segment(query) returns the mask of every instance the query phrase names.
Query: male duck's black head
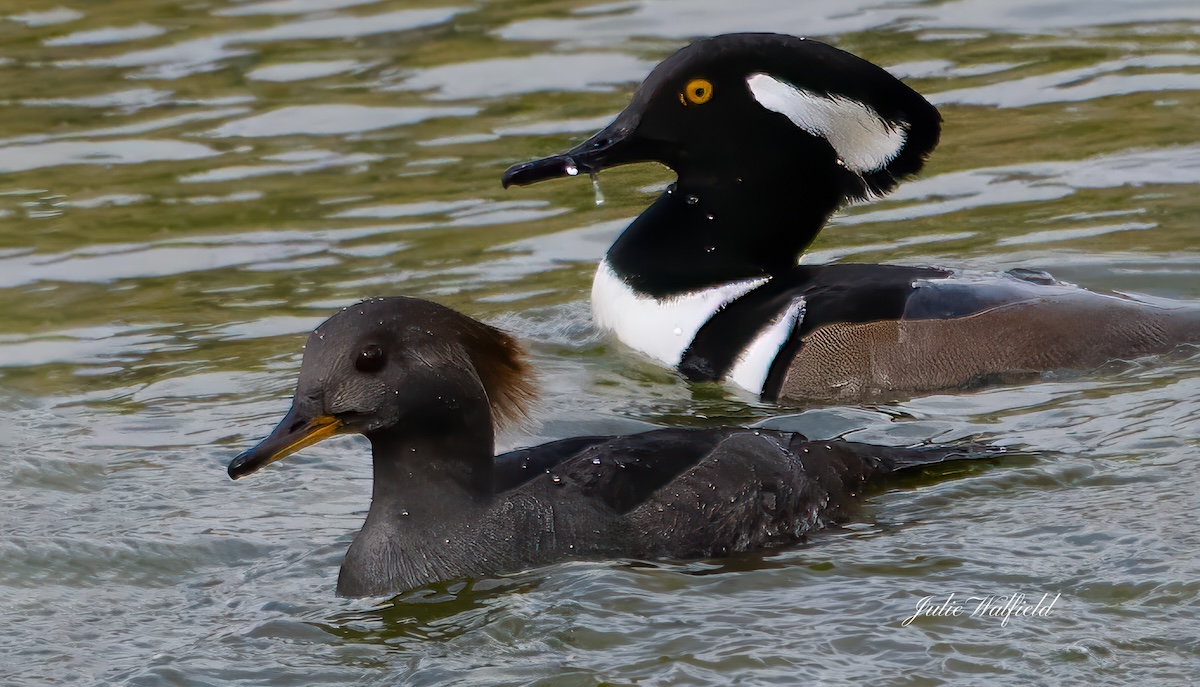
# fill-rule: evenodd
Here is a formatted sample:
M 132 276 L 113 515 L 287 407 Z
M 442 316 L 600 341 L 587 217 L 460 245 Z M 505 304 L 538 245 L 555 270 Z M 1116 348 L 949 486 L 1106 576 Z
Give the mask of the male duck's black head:
M 634 162 L 658 161 L 676 171 L 679 181 L 627 229 L 608 255 L 610 264 L 634 289 L 659 296 L 777 272 L 793 266 L 833 211 L 848 201 L 889 192 L 903 177 L 917 172 L 939 139 L 940 117 L 936 109 L 909 87 L 872 63 L 819 42 L 778 34 L 730 34 L 697 41 L 664 60 L 644 81 L 625 110 L 605 129 L 566 153 L 512 167 L 503 175 L 503 185 L 523 185 Z
M 521 418 L 532 395 L 519 346 L 506 334 L 442 306 L 418 299 L 396 297 L 367 300 L 340 312 L 319 326 L 308 338 L 292 408 L 267 439 L 237 457 L 227 469 L 235 480 L 316 442 L 339 433 L 361 433 L 378 446 L 427 446 L 438 454 L 460 456 L 464 462 L 456 468 L 460 482 L 486 481 L 493 448 L 493 418 L 502 422 Z M 376 455 L 397 455 L 396 451 L 378 451 Z

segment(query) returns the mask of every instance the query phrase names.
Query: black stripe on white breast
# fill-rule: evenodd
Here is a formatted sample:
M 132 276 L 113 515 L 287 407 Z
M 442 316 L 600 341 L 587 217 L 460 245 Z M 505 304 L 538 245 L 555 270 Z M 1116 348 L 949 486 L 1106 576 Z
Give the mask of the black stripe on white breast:
M 734 300 L 713 315 L 697 332 L 690 345 L 684 352 L 678 366 L 679 372 L 691 382 L 721 381 L 727 377 L 744 354 L 764 331 L 779 321 L 800 297 L 793 285 L 771 281 Z M 790 335 L 788 331 L 779 342 L 779 346 L 785 345 Z M 778 353 L 779 347 L 770 352 L 772 361 Z M 761 387 L 750 391 L 761 393 Z

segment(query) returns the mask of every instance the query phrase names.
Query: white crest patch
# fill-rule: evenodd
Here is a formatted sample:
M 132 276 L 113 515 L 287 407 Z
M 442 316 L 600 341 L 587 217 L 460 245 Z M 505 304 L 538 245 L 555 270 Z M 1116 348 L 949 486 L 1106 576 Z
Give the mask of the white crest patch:
M 756 394 L 761 394 L 771 366 L 783 346 L 804 314 L 806 300 L 797 296 L 776 318 L 767 328 L 762 331 L 746 349 L 727 377 L 736 384 Z
M 836 95 L 823 95 L 800 88 L 764 73 L 756 73 L 747 78 L 747 82 L 755 99 L 766 109 L 785 115 L 791 122 L 808 133 L 823 138 L 831 145 L 846 168 L 860 174 L 871 173 L 882 169 L 902 151 L 907 139 L 907 125 L 902 122 L 889 122 L 864 103 Z
M 612 332 L 626 345 L 672 367 L 678 365 L 684 352 L 690 345 L 700 327 L 725 305 L 767 281 L 766 277 L 735 282 L 666 299 L 658 299 L 638 293 L 617 276 L 606 259 L 601 262 L 594 279 L 591 302 L 594 321 L 600 329 Z

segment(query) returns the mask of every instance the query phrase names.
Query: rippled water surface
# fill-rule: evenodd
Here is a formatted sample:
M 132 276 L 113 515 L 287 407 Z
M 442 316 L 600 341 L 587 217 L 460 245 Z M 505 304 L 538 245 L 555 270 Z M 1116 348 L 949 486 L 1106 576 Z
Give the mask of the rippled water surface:
M 1193 350 L 1031 384 L 872 406 L 781 411 L 725 388 L 687 384 L 600 336 L 591 326 L 586 300 L 595 263 L 615 234 L 671 177 L 649 164 L 604 173 L 602 206 L 585 179 L 502 191 L 498 176 L 509 164 L 560 150 L 606 123 L 653 64 L 694 37 L 738 30 L 778 30 L 827 40 L 885 66 L 931 97 L 946 117 L 942 144 L 922 176 L 883 201 L 846 210 L 821 237 L 806 260 L 887 261 L 994 269 L 1035 267 L 1095 289 L 1200 299 L 1200 5 L 1193 0 L 957 1 L 662 0 L 533 2 L 320 0 L 11 2 L 0 7 L 0 333 L 0 682 L 6 685 L 627 684 L 1189 684 L 1200 674 L 1199 435 L 1200 364 Z M 912 480 L 868 499 L 859 521 L 795 549 L 715 563 L 580 562 L 422 591 L 392 600 L 338 600 L 333 593 L 338 564 L 367 507 L 371 476 L 365 442 L 352 437 L 321 444 L 247 482 L 229 482 L 224 464 L 271 428 L 286 408 L 305 332 L 335 309 L 367 295 L 424 295 L 510 329 L 530 344 L 544 394 L 534 428 L 502 438 L 506 448 L 573 434 L 667 425 L 753 424 L 887 443 L 963 440 L 1014 447 L 1011 458 Z M 1046 618 L 925 618 L 903 626 L 921 597 L 1061 594 Z

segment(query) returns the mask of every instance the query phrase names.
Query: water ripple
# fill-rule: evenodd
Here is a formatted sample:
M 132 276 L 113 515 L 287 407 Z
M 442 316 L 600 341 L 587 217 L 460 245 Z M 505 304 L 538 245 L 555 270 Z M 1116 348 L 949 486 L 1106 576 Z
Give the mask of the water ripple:
M 544 91 L 609 91 L 614 85 L 640 82 L 656 63 L 617 53 L 582 53 L 561 55 L 537 55 L 525 57 L 458 63 L 420 70 L 393 88 L 405 90 L 433 90 L 432 98 L 440 100 L 491 98 Z
M 478 107 L 385 107 L 329 104 L 329 105 L 291 106 L 229 122 L 209 132 L 214 137 L 261 137 L 295 135 L 331 135 L 357 133 L 413 124 L 438 117 L 467 117 L 478 113 Z
M 174 161 L 191 160 L 216 156 L 219 152 L 201 144 L 167 140 L 139 139 L 125 139 L 106 141 L 66 141 L 35 144 L 0 146 L 0 173 L 11 173 L 63 165 L 117 165 L 136 164 L 154 161 Z

